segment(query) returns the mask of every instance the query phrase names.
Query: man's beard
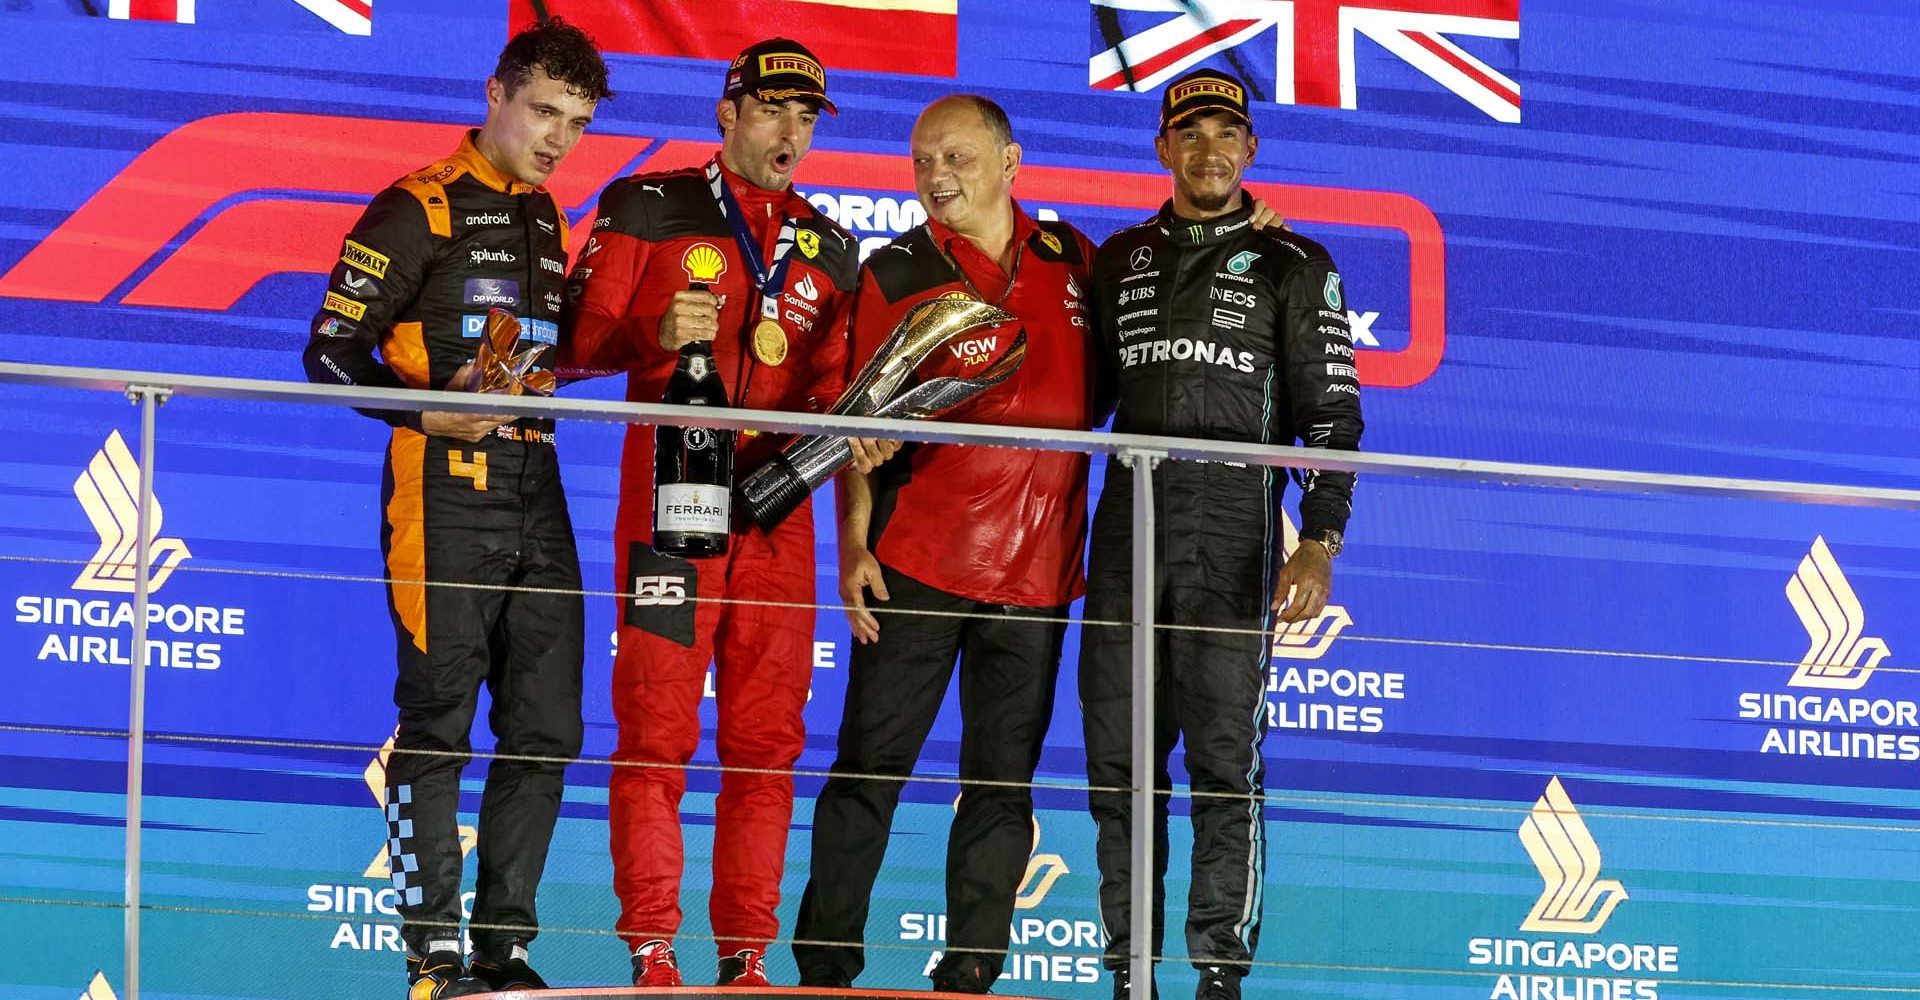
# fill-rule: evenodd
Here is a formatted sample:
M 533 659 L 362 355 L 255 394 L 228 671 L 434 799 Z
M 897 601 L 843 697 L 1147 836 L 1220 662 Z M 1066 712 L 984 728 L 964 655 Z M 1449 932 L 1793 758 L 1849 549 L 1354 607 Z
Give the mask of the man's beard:
M 1207 213 L 1216 213 L 1224 210 L 1239 192 L 1239 185 L 1234 185 L 1218 193 L 1189 191 L 1189 201 L 1195 209 Z

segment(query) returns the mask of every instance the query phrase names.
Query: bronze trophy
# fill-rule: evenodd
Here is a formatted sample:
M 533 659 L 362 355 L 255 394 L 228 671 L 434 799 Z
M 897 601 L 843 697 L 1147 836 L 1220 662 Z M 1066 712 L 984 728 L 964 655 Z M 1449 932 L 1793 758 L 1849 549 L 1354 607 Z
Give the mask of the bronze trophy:
M 519 319 L 504 309 L 492 308 L 488 314 L 484 333 L 474 360 L 462 366 L 446 386 L 449 390 L 495 394 L 552 396 L 558 380 L 552 370 L 535 370 L 534 366 L 547 345 L 537 344 L 519 351 L 519 342 L 522 331 Z

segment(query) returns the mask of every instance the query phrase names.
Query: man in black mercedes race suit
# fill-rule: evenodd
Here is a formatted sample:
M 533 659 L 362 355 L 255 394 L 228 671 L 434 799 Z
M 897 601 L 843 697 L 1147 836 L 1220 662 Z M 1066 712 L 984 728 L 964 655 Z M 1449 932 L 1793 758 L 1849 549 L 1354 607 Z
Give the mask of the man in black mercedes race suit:
M 1227 75 L 1203 69 L 1170 84 L 1163 96 L 1158 154 L 1174 179 L 1174 196 L 1155 218 L 1116 234 L 1099 249 L 1092 272 L 1102 379 L 1117 407 L 1116 432 L 1353 450 L 1362 432 L 1358 383 L 1339 273 L 1324 247 L 1287 231 L 1254 228 L 1241 179 L 1257 148 L 1242 84 Z M 1157 788 L 1170 788 L 1167 761 L 1174 740 L 1184 735 L 1195 831 L 1186 942 L 1204 1000 L 1237 1000 L 1258 940 L 1264 867 L 1262 740 L 1266 723 L 1265 688 L 1273 623 L 1308 620 L 1324 609 L 1350 506 L 1352 474 L 1301 472 L 1300 548 L 1282 564 L 1284 474 L 1269 466 L 1184 461 L 1161 463 L 1155 474 L 1157 651 L 1155 760 Z M 1131 630 L 1088 627 L 1083 638 L 1080 678 L 1090 785 L 1112 789 L 1131 785 Z M 1132 470 L 1112 462 L 1093 521 L 1086 619 L 1132 620 Z M 1090 793 L 1101 873 L 1100 895 L 1116 997 L 1148 996 L 1128 983 L 1131 798 L 1125 790 Z M 1161 953 L 1169 798 L 1157 795 L 1155 816 L 1153 954 Z

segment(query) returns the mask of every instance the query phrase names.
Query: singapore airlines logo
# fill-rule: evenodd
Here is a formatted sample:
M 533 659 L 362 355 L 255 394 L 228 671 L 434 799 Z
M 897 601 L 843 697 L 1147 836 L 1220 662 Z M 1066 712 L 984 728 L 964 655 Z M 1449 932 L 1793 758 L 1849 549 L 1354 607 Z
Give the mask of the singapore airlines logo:
M 118 431 L 114 431 L 74 483 L 75 494 L 100 538 L 100 546 L 72 585 L 77 590 L 131 593 L 135 591 L 138 559 L 138 504 L 142 472 Z M 162 523 L 162 510 L 157 496 L 152 505 L 147 548 L 151 566 L 149 589 L 157 592 L 175 569 L 190 553 L 182 539 L 158 537 Z
M 117 995 L 113 990 L 102 972 L 97 971 L 84 992 L 78 996 L 78 1000 L 118 1000 Z
M 1329 604 L 1319 616 L 1298 623 L 1277 625 L 1271 653 L 1276 658 L 1297 659 L 1319 659 L 1325 655 L 1338 635 L 1353 621 L 1345 606 Z M 1299 544 L 1298 531 L 1290 516 L 1283 513 L 1283 556 L 1290 557 Z
M 375 758 L 368 764 L 363 773 L 364 780 L 383 816 L 386 808 L 386 771 L 395 744 L 395 735 L 388 738 Z M 363 873 L 363 877 L 385 882 L 392 878 L 388 844 L 383 843 Z M 477 847 L 477 828 L 464 824 L 458 826 L 458 835 L 463 859 Z
M 1070 869 L 1058 853 L 1040 853 L 1041 828 L 1037 816 L 1034 820 L 1033 846 L 1031 850 L 1029 864 L 1016 894 L 1015 904 L 1016 910 L 1026 910 L 1036 908 L 1041 904 L 1060 877 L 1070 873 Z
M 1788 581 L 1784 592 L 1811 640 L 1808 652 L 1788 682 L 1789 686 L 1855 691 L 1864 686 L 1878 664 L 1890 653 L 1882 638 L 1862 637 L 1866 619 L 1862 604 L 1822 537 L 1816 537 L 1810 551 L 1801 561 L 1795 576 Z
M 1554 777 L 1519 828 L 1519 837 L 1544 881 L 1543 891 L 1521 926 L 1522 931 L 1590 934 L 1597 932 L 1628 894 L 1619 880 L 1598 879 L 1602 862 L 1599 848 L 1558 778 Z
M 1060 854 L 1040 852 L 1042 833 L 1039 820 L 1036 815 L 1033 819 L 1033 838 L 1029 862 L 1020 885 L 1016 891 L 1015 908 L 1020 911 L 1039 907 L 1059 878 L 1071 872 Z M 956 814 L 963 794 L 955 797 L 953 805 Z

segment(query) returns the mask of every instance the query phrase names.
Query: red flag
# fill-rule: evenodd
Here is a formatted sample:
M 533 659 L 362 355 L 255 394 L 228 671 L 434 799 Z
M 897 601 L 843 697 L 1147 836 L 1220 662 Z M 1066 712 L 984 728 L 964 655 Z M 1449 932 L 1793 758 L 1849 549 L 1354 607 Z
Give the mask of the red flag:
M 828 69 L 954 77 L 957 73 L 957 0 L 650 0 L 644 3 L 609 3 L 604 0 L 545 0 L 537 6 L 588 31 L 605 52 L 729 60 L 751 44 L 770 37 L 790 37 L 807 46 Z M 510 26 L 515 31 L 533 22 L 536 0 L 510 0 Z

